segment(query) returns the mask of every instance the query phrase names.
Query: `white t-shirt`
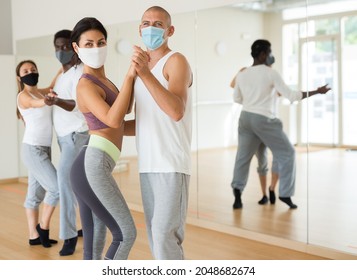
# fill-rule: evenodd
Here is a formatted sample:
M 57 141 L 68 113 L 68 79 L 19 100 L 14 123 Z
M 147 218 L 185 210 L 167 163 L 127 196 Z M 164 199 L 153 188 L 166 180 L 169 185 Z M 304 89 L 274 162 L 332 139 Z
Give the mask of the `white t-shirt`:
M 67 111 L 57 106 L 53 106 L 53 122 L 54 126 L 57 136 L 62 137 L 69 134 L 73 132 L 83 132 L 88 130 L 88 128 L 83 114 L 79 111 L 77 106 L 71 111 Z M 66 99 L 72 99 L 76 100 L 76 89 L 78 81 L 81 76 L 83 72 L 83 63 L 72 67 L 64 73 L 60 74 L 57 79 L 53 90 L 57 93 L 59 98 Z
M 192 126 L 192 101 L 191 90 L 188 91 L 185 113 L 182 119 L 177 122 L 173 120 L 164 112 L 160 108 L 140 78 L 138 76 L 134 86 L 134 90 L 136 105 L 136 144 L 138 153 L 139 173 L 159 173 L 176 172 L 190 175 L 191 171 L 191 148 Z M 163 75 L 163 71 L 165 64 L 169 58 L 175 52 L 171 51 L 157 62 L 157 63 L 151 71 L 161 84 L 167 89 L 168 87 L 168 82 Z
M 48 106 L 46 105 L 42 107 L 38 108 L 33 108 L 21 109 L 18 104 L 18 108 L 25 122 L 25 129 L 22 143 L 23 142 L 29 145 L 38 146 L 42 146 L 51 147 L 52 141 L 52 110 L 53 106 Z M 17 99 L 17 104 L 19 96 L 24 93 L 19 93 Z M 38 99 L 34 95 L 33 98 Z
M 246 68 L 245 70 L 238 73 L 236 78 L 234 92 L 234 101 L 243 105 L 243 110 L 249 112 L 263 115 L 269 118 L 276 118 L 276 108 L 277 92 L 287 99 L 291 102 L 302 100 L 302 92 L 291 90 L 285 83 L 277 71 L 265 65 L 257 65 Z

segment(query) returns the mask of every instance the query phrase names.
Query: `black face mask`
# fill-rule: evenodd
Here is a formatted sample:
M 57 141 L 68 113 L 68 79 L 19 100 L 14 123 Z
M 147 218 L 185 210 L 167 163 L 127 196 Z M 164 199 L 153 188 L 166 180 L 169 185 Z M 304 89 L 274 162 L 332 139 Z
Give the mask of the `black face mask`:
M 27 85 L 32 86 L 33 86 L 37 85 L 39 77 L 39 74 L 37 73 L 31 73 L 29 74 L 28 74 L 22 77 L 20 77 L 21 82 L 22 82 Z

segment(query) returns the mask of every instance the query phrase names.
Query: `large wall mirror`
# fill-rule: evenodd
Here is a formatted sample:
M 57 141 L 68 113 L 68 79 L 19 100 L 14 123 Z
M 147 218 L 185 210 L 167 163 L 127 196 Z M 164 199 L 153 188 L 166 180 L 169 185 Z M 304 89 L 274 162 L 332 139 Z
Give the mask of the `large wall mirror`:
M 354 107 L 357 91 L 353 81 L 354 55 L 357 45 L 355 24 L 357 19 L 356 3 L 336 1 L 308 1 L 308 5 L 302 1 L 250 1 L 245 3 L 197 12 L 197 132 L 197 160 L 198 196 L 197 203 L 199 218 L 281 238 L 357 254 L 357 223 L 353 222 L 353 214 L 357 209 L 355 202 L 357 195 L 352 173 L 357 160 L 357 135 L 355 126 L 350 123 L 355 117 Z M 259 178 L 257 172 L 257 159 L 253 157 L 247 186 L 242 195 L 243 209 L 232 210 L 233 196 L 230 187 L 237 146 L 237 125 L 241 107 L 232 103 L 232 90 L 229 86 L 234 75 L 243 67 L 251 65 L 250 48 L 253 40 L 266 37 L 271 43 L 276 62 L 273 66 L 279 71 L 288 85 L 293 89 L 311 90 L 328 83 L 332 89 L 326 96 L 315 96 L 293 105 L 281 98 L 278 105 L 278 114 L 283 122 L 285 131 L 296 148 L 296 190 L 294 198 L 299 207 L 295 210 L 288 209 L 286 205 L 278 201 L 275 205 L 261 205 L 257 203 L 261 196 Z
M 195 79 L 193 91 L 194 108 L 192 152 L 193 173 L 191 179 L 188 220 L 216 225 L 215 228 L 237 228 L 256 236 L 263 235 L 275 240 L 284 240 L 326 248 L 349 254 L 353 258 L 357 257 L 357 224 L 353 215 L 357 212 L 357 187 L 353 177 L 357 164 L 357 129 L 354 121 L 357 117 L 357 87 L 354 81 L 357 45 L 357 1 L 293 1 L 267 0 L 263 1 L 238 1 L 233 5 L 172 15 L 176 31 L 171 41 L 171 47 L 185 54 L 191 64 Z M 231 81 L 240 69 L 251 65 L 250 47 L 254 40 L 264 38 L 270 40 L 276 61 L 273 66 L 282 76 L 288 85 L 293 89 L 311 90 L 327 83 L 333 88 L 326 96 L 314 96 L 297 104 L 291 104 L 282 98 L 278 103 L 278 114 L 284 125 L 284 130 L 296 148 L 296 191 L 293 198 L 299 208 L 291 211 L 286 205 L 279 201 L 274 204 L 258 205 L 261 196 L 256 157 L 252 159 L 248 184 L 242 195 L 243 209 L 233 210 L 232 205 L 234 200 L 231 183 L 236 152 L 239 147 L 237 140 L 237 129 L 241 106 L 233 103 Z M 133 44 L 142 45 L 137 32 L 139 21 L 108 25 L 109 58 L 106 67 L 107 75 L 120 87 L 130 60 L 130 53 L 126 50 Z M 52 50 L 52 36 L 16 41 L 17 61 L 27 58 L 33 58 L 38 64 L 43 85 L 47 85 L 59 67 Z M 136 163 L 135 139 L 127 138 L 124 143 L 122 158 L 117 167 L 115 175 L 131 208 L 135 210 L 141 210 L 141 198 Z M 58 151 L 54 141 L 54 162 Z M 26 175 L 26 170 L 20 166 L 20 175 Z M 272 156 L 268 152 L 270 169 Z
M 306 22 L 306 3 L 300 3 L 299 7 L 302 12 L 297 28 L 287 33 L 290 37 L 284 38 L 284 29 L 283 8 L 289 8 L 286 1 L 274 4 L 268 1 L 257 1 L 201 11 L 197 11 L 197 64 L 198 68 L 197 79 L 197 124 L 198 146 L 198 210 L 200 219 L 205 219 L 254 232 L 306 243 L 308 239 L 307 188 L 308 171 L 307 166 L 307 149 L 306 144 L 297 146 L 297 174 L 295 199 L 299 207 L 296 211 L 291 210 L 284 204 L 278 201 L 274 204 L 259 205 L 258 202 L 262 197 L 257 169 L 257 158 L 253 157 L 250 168 L 248 183 L 242 194 L 243 209 L 233 210 L 232 205 L 234 200 L 231 184 L 236 154 L 239 144 L 237 139 L 238 121 L 242 106 L 233 103 L 232 96 L 233 91 L 230 85 L 231 81 L 241 68 L 250 66 L 253 62 L 250 52 L 251 44 L 257 39 L 266 38 L 272 43 L 272 48 L 276 61 L 273 66 L 276 70 L 283 74 L 287 84 L 295 89 L 301 87 L 299 76 L 299 66 L 302 64 L 298 48 L 299 36 L 298 29 L 300 22 Z M 279 115 L 283 122 L 285 131 L 293 143 L 297 144 L 297 129 L 301 121 L 297 120 L 298 105 L 291 105 L 282 98 L 278 106 Z M 289 60 L 289 72 L 284 69 L 284 60 Z M 271 157 L 269 153 L 269 171 L 271 167 Z

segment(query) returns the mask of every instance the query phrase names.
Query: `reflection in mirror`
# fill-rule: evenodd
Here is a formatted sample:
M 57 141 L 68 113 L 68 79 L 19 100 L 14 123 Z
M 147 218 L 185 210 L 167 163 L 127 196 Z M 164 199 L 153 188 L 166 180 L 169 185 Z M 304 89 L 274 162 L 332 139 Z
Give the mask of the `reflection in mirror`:
M 198 72 L 197 76 L 198 98 L 197 106 L 198 130 L 198 160 L 199 212 L 200 218 L 210 219 L 217 222 L 251 231 L 304 242 L 307 241 L 306 196 L 306 188 L 296 188 L 295 201 L 299 206 L 299 212 L 291 212 L 286 205 L 278 201 L 274 204 L 259 205 L 258 202 L 262 197 L 257 168 L 257 159 L 253 156 L 247 185 L 242 195 L 243 208 L 235 210 L 231 209 L 234 199 L 231 184 L 237 148 L 237 127 L 241 106 L 233 103 L 232 95 L 233 91 L 229 86 L 232 79 L 242 67 L 247 67 L 252 64 L 251 45 L 257 39 L 268 39 L 272 44 L 272 51 L 276 59 L 273 68 L 281 72 L 283 59 L 282 54 L 282 14 L 279 10 L 270 11 L 241 9 L 241 7 L 225 7 L 197 12 L 197 50 Z M 284 121 L 284 130 L 295 145 L 297 136 L 293 134 L 294 113 L 297 105 L 290 105 L 282 97 L 279 101 L 279 115 Z M 227 53 L 223 56 L 219 56 L 213 47 L 217 41 L 227 43 Z M 294 70 L 286 82 L 292 87 L 298 88 L 298 71 Z M 302 182 L 306 182 L 306 163 L 304 167 L 297 166 L 301 175 L 297 176 L 297 186 Z M 299 146 L 298 165 L 306 162 L 306 148 Z M 285 40 L 287 46 L 293 46 L 298 40 L 298 34 L 289 33 L 290 37 Z M 298 52 L 289 53 L 292 64 L 298 65 Z M 271 155 L 269 151 L 269 170 L 271 166 Z M 210 33 L 207 32 L 206 26 L 210 26 Z
M 305 1 L 240 1 L 237 5 L 206 10 L 197 12 L 196 56 L 197 66 L 197 139 L 198 211 L 200 219 L 247 230 L 253 233 L 258 233 L 338 250 L 357 255 L 357 223 L 353 222 L 352 213 L 356 213 L 357 207 L 354 202 L 357 197 L 356 189 L 352 185 L 351 170 L 357 163 L 357 153 L 353 152 L 357 145 L 357 132 L 353 123 L 355 111 L 356 88 L 353 77 L 354 53 L 357 46 L 356 29 L 351 26 L 356 23 L 357 9 L 355 1 L 320 1 L 309 1 L 308 7 Z M 333 88 L 326 96 L 316 96 L 293 105 L 280 97 L 278 103 L 278 115 L 283 123 L 284 131 L 295 146 L 296 154 L 296 189 L 293 199 L 299 206 L 297 210 L 290 210 L 280 200 L 273 204 L 258 205 L 261 195 L 256 156 L 252 159 L 248 182 L 242 196 L 244 207 L 233 211 L 232 206 L 234 200 L 231 183 L 236 152 L 239 147 L 237 140 L 237 128 L 241 107 L 232 102 L 231 80 L 241 68 L 251 66 L 250 47 L 254 40 L 260 38 L 268 39 L 272 44 L 272 50 L 276 60 L 274 67 L 292 89 L 312 90 L 327 83 Z M 269 151 L 269 169 L 272 158 Z M 270 182 L 270 174 L 268 173 L 268 187 Z

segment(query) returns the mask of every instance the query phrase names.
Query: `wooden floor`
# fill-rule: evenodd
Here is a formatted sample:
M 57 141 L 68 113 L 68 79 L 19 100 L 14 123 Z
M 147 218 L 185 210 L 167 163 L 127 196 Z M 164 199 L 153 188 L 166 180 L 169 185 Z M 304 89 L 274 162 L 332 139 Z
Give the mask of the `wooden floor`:
M 274 205 L 258 205 L 257 201 L 261 198 L 260 187 L 256 170 L 256 158 L 253 159 L 247 186 L 242 196 L 243 209 L 232 210 L 233 197 L 230 185 L 236 150 L 232 148 L 203 151 L 193 154 L 193 169 L 190 185 L 188 220 L 203 221 L 214 223 L 216 229 L 227 226 L 286 240 L 290 240 L 303 244 L 309 244 L 349 254 L 347 259 L 357 259 L 357 224 L 355 220 L 357 192 L 354 176 L 357 164 L 357 152 L 348 152 L 342 149 L 310 148 L 309 153 L 303 148 L 297 148 L 297 165 L 296 192 L 292 200 L 299 205 L 298 210 L 289 210 L 287 206 L 279 201 Z M 82 243 L 80 239 L 75 255 L 68 257 L 59 257 L 58 252 L 61 248 L 61 243 L 47 250 L 40 246 L 32 247 L 28 245 L 26 218 L 22 205 L 26 194 L 26 184 L 22 183 L 0 184 L 0 224 L 0 259 L 81 259 Z M 320 257 L 261 243 L 198 227 L 194 225 L 188 225 L 184 245 L 187 259 L 320 259 Z M 133 214 L 138 230 L 138 237 L 129 259 L 151 259 L 151 255 L 148 247 L 142 211 L 141 197 L 137 167 L 137 162 L 135 158 L 122 159 L 121 172 L 115 172 L 114 176 Z M 51 227 L 51 238 L 58 238 L 58 208 L 56 210 Z
M 0 222 L 1 226 L 0 237 L 0 259 L 5 260 L 78 260 L 82 259 L 82 238 L 79 238 L 77 249 L 73 256 L 60 257 L 58 253 L 62 246 L 61 242 L 49 248 L 44 248 L 41 246 L 29 246 L 28 242 L 26 218 L 22 205 L 25 195 L 27 186 L 23 183 L 0 184 Z M 190 225 L 187 225 L 186 236 L 184 247 L 186 255 L 186 259 L 191 260 L 300 260 L 310 260 L 325 259 L 320 257 L 266 244 L 213 231 Z M 140 212 L 132 211 L 138 232 L 137 239 L 128 259 L 135 260 L 150 260 L 152 257 L 148 245 L 143 214 Z M 52 222 L 50 234 L 52 238 L 58 238 L 58 209 L 56 209 Z M 111 237 L 108 233 L 108 241 Z

